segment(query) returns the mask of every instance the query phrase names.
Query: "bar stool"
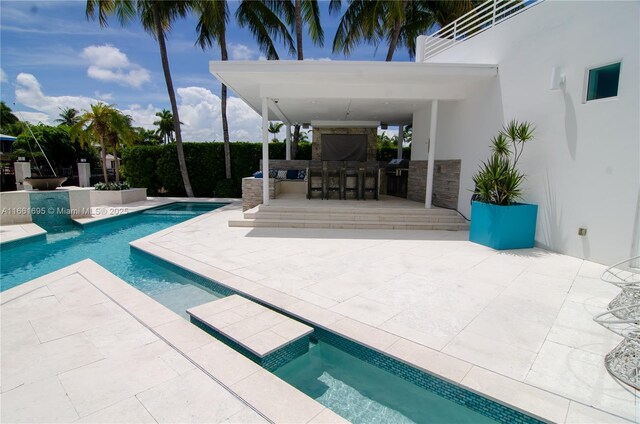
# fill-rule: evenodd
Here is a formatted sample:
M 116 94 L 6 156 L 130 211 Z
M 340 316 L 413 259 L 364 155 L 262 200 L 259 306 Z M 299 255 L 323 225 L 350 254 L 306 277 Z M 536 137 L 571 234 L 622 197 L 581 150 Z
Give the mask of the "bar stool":
M 366 162 L 363 173 L 363 199 L 366 199 L 366 192 L 372 192 L 376 201 L 380 197 L 378 196 L 379 174 L 379 164 L 376 162 Z
M 360 163 L 356 161 L 347 161 L 344 163 L 343 180 L 342 184 L 343 188 L 344 199 L 347 200 L 347 192 L 354 192 L 356 200 L 359 200 L 360 196 Z M 349 185 L 350 179 L 355 184 Z
M 338 192 L 338 198 L 341 199 L 343 190 L 342 181 L 342 171 L 343 167 L 342 162 L 338 161 L 325 161 L 323 165 L 325 176 L 324 180 L 326 184 L 325 187 L 326 200 L 330 198 L 330 192 Z
M 307 172 L 307 199 L 312 199 L 312 192 L 319 191 L 321 195 L 321 199 L 323 199 L 325 195 L 324 188 L 324 176 L 322 162 L 317 160 L 311 160 L 308 165 Z M 313 185 L 315 181 L 316 185 Z M 318 185 L 317 183 L 321 183 Z

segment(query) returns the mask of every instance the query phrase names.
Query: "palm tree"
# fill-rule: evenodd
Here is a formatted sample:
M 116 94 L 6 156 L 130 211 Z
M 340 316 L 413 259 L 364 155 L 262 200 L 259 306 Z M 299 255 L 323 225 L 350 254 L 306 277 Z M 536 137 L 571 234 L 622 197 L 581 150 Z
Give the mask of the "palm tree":
M 13 114 L 12 110 L 4 101 L 0 101 L 0 121 L 2 126 L 18 123 L 19 121 L 18 117 L 14 114 Z
M 77 123 L 79 118 L 78 117 L 78 110 L 74 108 L 66 108 L 62 109 L 60 115 L 59 113 L 59 118 L 54 121 L 61 125 L 65 125 L 71 127 Z
M 268 58 L 277 60 L 279 58 L 275 49 L 274 40 L 282 40 L 288 49 L 290 54 L 297 54 L 297 60 L 304 60 L 303 45 L 303 31 L 305 26 L 312 41 L 315 45 L 322 46 L 324 42 L 324 34 L 320 20 L 320 14 L 317 0 L 262 0 L 256 1 L 242 0 L 236 12 L 236 16 L 240 27 L 248 27 L 256 39 L 261 50 Z M 292 145 L 292 157 L 295 158 L 300 137 L 300 124 L 295 124 Z M 288 28 L 293 28 L 295 35 L 295 46 L 291 34 Z
M 226 28 L 229 18 L 229 8 L 226 0 L 211 1 L 207 0 L 201 0 L 196 3 L 196 10 L 199 16 L 199 21 L 197 25 L 198 38 L 197 42 L 203 50 L 207 47 L 211 47 L 216 40 L 220 50 L 222 61 L 228 61 L 228 55 L 226 41 Z M 229 133 L 227 115 L 227 86 L 221 83 L 221 114 L 223 133 L 223 140 L 225 164 L 225 173 L 226 179 L 231 179 L 231 161 Z
M 112 119 L 115 110 L 113 106 L 100 102 L 91 105 L 91 110 L 87 110 L 79 117 L 78 122 L 71 127 L 70 136 L 72 141 L 79 140 L 82 147 L 95 141 L 99 144 L 101 151 L 102 166 L 104 182 L 108 183 L 108 177 L 106 163 L 106 144 L 108 140 Z
M 279 142 L 278 138 L 276 136 L 280 131 L 284 124 L 281 122 L 270 122 L 269 125 L 268 132 L 274 135 L 272 141 L 275 142 Z
M 160 112 L 158 112 L 154 115 L 160 118 L 159 120 L 153 122 L 153 125 L 159 126 L 158 127 L 157 133 L 163 138 L 163 142 L 166 144 L 173 141 L 174 126 L 172 113 L 168 109 L 164 109 Z
M 396 50 L 400 47 L 406 47 L 412 59 L 415 53 L 415 41 L 417 37 L 436 25 L 444 26 L 466 13 L 474 7 L 473 0 L 447 1 L 413 0 L 401 0 L 397 1 L 389 0 L 350 0 L 348 5 L 341 19 L 334 38 L 333 47 L 333 52 L 342 52 L 347 57 L 358 44 L 365 42 L 379 46 L 383 40 L 389 43 L 385 60 L 391 61 Z M 341 7 L 341 0 L 331 0 L 330 13 L 337 13 Z
M 178 160 L 184 186 L 188 197 L 193 197 L 193 192 L 189 178 L 183 147 L 178 108 L 170 70 L 166 46 L 166 35 L 170 30 L 173 23 L 177 18 L 185 17 L 194 5 L 192 1 L 167 0 L 163 1 L 145 0 L 87 0 L 86 15 L 89 20 L 97 18 L 101 26 L 108 26 L 107 17 L 115 14 L 122 25 L 128 22 L 135 17 L 138 17 L 144 29 L 158 42 L 164 75 L 172 110 Z
M 113 109 L 109 121 L 109 126 L 107 132 L 107 138 L 114 157 L 115 169 L 115 182 L 120 183 L 119 164 L 119 158 L 118 153 L 120 147 L 124 144 L 132 144 L 134 137 L 134 131 L 132 127 L 132 118 L 116 109 Z
M 6 105 L 4 101 L 0 101 L 0 128 L 3 133 L 10 135 L 20 135 L 24 129 L 22 124 L 14 113 L 13 115 L 12 109 Z

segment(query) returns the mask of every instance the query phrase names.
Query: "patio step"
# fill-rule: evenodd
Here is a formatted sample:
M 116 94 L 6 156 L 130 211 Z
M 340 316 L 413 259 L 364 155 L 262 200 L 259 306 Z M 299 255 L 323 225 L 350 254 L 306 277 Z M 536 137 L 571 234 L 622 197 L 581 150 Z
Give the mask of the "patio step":
M 308 351 L 309 345 L 308 337 L 313 332 L 313 328 L 238 295 L 232 295 L 187 310 L 192 323 L 267 369 L 274 370 Z
M 454 231 L 469 229 L 468 223 L 454 211 L 445 209 L 404 208 L 372 207 L 368 208 L 358 207 L 302 207 L 268 206 L 260 205 L 244 213 L 244 219 L 228 221 L 230 227 L 311 228 L 356 229 L 422 230 L 447 230 Z

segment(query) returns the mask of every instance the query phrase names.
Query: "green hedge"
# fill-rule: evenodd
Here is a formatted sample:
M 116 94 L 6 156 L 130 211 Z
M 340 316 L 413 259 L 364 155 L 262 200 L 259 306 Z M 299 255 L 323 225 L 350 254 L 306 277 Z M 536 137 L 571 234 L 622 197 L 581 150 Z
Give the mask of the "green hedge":
M 225 181 L 225 172 L 223 143 L 216 142 L 183 143 L 191 183 L 195 196 L 200 197 L 224 196 L 241 197 L 241 180 L 258 170 L 262 152 L 262 144 L 249 142 L 234 142 L 230 143 L 232 176 L 231 181 Z M 147 187 L 149 195 L 185 196 L 185 193 L 179 169 L 175 144 L 154 146 L 134 146 L 125 150 L 122 155 L 122 176 L 134 187 Z M 285 143 L 269 143 L 269 158 L 274 159 L 285 159 Z M 296 159 L 311 160 L 311 143 L 301 143 L 298 148 Z M 377 160 L 389 160 L 396 157 L 395 149 L 380 149 Z M 405 156 L 411 151 L 405 147 Z

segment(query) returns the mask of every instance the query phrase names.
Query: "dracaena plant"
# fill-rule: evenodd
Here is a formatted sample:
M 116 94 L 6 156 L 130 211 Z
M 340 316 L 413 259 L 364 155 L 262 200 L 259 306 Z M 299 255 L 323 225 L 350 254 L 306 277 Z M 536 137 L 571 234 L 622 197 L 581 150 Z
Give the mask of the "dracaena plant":
M 525 144 L 533 139 L 534 129 L 532 123 L 512 120 L 492 140 L 491 148 L 492 156 L 480 166 L 480 168 L 473 178 L 475 184 L 474 199 L 482 202 L 499 205 L 511 205 L 522 196 L 521 185 L 526 176 L 517 169 L 517 164 L 522 154 Z

